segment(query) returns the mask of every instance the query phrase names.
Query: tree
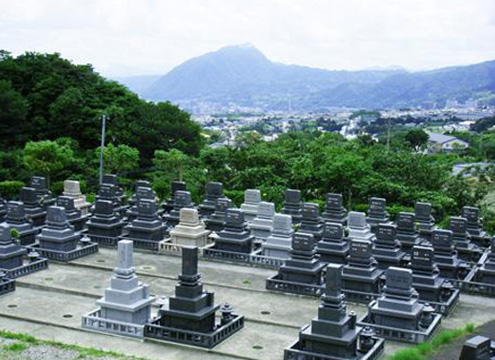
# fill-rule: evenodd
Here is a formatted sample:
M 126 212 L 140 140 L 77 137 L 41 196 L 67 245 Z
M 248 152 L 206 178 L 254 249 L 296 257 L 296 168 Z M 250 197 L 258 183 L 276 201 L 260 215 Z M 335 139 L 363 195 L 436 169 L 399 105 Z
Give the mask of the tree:
M 0 80 L 0 139 L 4 139 L 5 143 L 10 145 L 18 139 L 23 137 L 24 134 L 29 126 L 29 124 L 26 120 L 28 109 L 28 103 L 24 99 L 20 93 L 13 89 L 11 83 L 8 81 Z
M 153 164 L 163 173 L 172 175 L 170 180 L 176 180 L 183 181 L 183 171 L 184 165 L 187 160 L 187 155 L 180 151 L 176 149 L 172 149 L 169 151 L 157 150 L 153 159 Z
M 35 173 L 45 175 L 47 180 L 47 183 L 50 184 L 50 180 L 52 176 L 55 173 L 63 169 L 73 161 L 74 157 L 74 153 L 70 147 L 60 145 L 56 142 L 48 140 L 35 142 L 29 141 L 24 148 L 24 163 L 26 167 Z
M 412 129 L 405 135 L 405 139 L 415 151 L 417 151 L 427 144 L 429 137 L 427 133 L 424 130 L 420 129 Z
M 137 169 L 139 164 L 139 153 L 138 149 L 126 145 L 120 144 L 122 145 L 115 146 L 111 143 L 104 147 L 103 157 L 104 159 L 104 166 L 107 171 L 113 173 L 119 173 L 124 171 L 128 171 Z M 100 147 L 98 147 L 96 151 L 97 159 L 99 159 L 100 151 Z

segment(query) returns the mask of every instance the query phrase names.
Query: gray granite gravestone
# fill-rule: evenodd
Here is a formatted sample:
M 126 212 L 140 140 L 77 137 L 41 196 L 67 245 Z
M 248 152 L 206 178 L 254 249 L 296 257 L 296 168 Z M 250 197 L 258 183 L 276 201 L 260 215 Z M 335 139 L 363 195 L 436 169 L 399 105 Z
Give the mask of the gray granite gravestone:
M 253 250 L 254 237 L 251 234 L 244 219 L 244 213 L 239 209 L 228 209 L 226 215 L 226 221 L 225 228 L 218 233 L 218 237 L 216 240 L 215 249 L 228 252 L 250 254 Z
M 223 184 L 219 182 L 208 182 L 205 186 L 205 198 L 203 202 L 199 206 L 200 214 L 204 217 L 208 218 L 215 211 L 216 199 L 223 197 Z
M 349 253 L 349 241 L 345 238 L 343 224 L 331 222 L 326 222 L 323 227 L 322 239 L 317 243 L 316 248 L 317 252 L 320 256 L 320 260 L 324 263 L 347 264 L 347 257 Z
M 460 217 L 451 217 L 449 220 L 449 229 L 452 231 L 453 235 L 454 248 L 457 250 L 458 256 L 461 260 L 468 262 L 477 262 L 481 256 L 481 250 L 475 245 L 471 241 L 471 237 L 467 230 L 467 219 Z
M 230 306 L 221 307 L 226 310 L 222 315 L 222 322 L 217 322 L 215 315 L 221 306 L 214 304 L 214 293 L 203 291 L 203 285 L 201 281 L 201 275 L 198 271 L 198 247 L 187 247 L 182 248 L 182 271 L 175 289 L 175 296 L 170 298 L 168 308 L 162 305 L 157 316 L 150 324 L 145 327 L 145 337 L 155 338 L 209 348 L 213 347 L 242 328 L 244 320 L 242 316 L 233 314 Z
M 273 221 L 275 213 L 275 207 L 274 203 L 268 202 L 260 202 L 258 207 L 258 211 L 257 215 L 250 225 L 251 233 L 259 243 L 263 243 L 271 234 L 273 230 Z
M 397 229 L 396 225 L 388 224 L 379 224 L 377 227 L 375 245 L 373 248 L 373 256 L 378 263 L 378 267 L 385 270 L 392 266 L 400 267 L 400 266 L 404 265 L 404 258 L 406 254 L 402 251 L 400 242 L 397 239 L 396 233 Z
M 144 325 L 151 321 L 151 304 L 154 300 L 154 296 L 150 296 L 148 286 L 139 282 L 135 272 L 133 257 L 133 242 L 125 239 L 118 242 L 118 260 L 110 283 L 110 287 L 105 290 L 104 297 L 96 302 L 99 307 L 96 311 L 91 312 L 82 318 L 82 327 L 92 330 L 127 336 L 142 338 L 144 334 Z
M 291 216 L 283 214 L 275 214 L 273 218 L 273 230 L 271 234 L 262 245 L 262 253 L 267 256 L 272 257 L 285 259 L 289 258 L 291 249 L 291 244 L 294 231 L 292 228 L 292 220 Z
M 175 192 L 174 201 L 174 208 L 168 213 L 163 215 L 163 219 L 167 227 L 171 228 L 175 226 L 179 223 L 180 215 L 180 210 L 183 208 L 193 208 L 194 206 L 191 199 L 191 195 L 189 191 L 179 190 Z
M 321 221 L 319 205 L 315 203 L 304 202 L 303 205 L 301 222 L 300 226 L 299 231 L 311 234 L 314 236 L 314 245 L 321 239 L 323 231 L 323 225 Z
M 449 281 L 440 276 L 440 272 L 434 260 L 434 251 L 432 247 L 422 246 L 416 246 L 412 248 L 411 257 L 411 262 L 410 267 L 413 274 L 413 286 L 419 294 L 419 298 L 421 302 L 428 303 L 435 308 L 436 311 L 445 315 L 448 315 L 458 302 L 459 296 L 459 290 L 454 288 L 453 284 Z
M 54 204 L 55 200 L 52 196 L 52 192 L 48 188 L 46 178 L 42 176 L 33 176 L 28 186 L 35 189 L 38 199 L 38 203 L 42 205 L 46 211 L 46 207 Z
M 410 212 L 399 212 L 397 216 L 396 225 L 397 223 L 397 238 L 400 242 L 403 251 L 410 254 L 413 247 L 420 244 L 419 235 L 416 230 L 415 219 L 415 214 Z
M 167 213 L 174 209 L 175 193 L 178 191 L 187 191 L 186 183 L 182 181 L 172 181 L 171 183 L 171 187 L 170 196 L 162 205 L 162 207 L 165 213 Z
M 326 198 L 324 211 L 322 214 L 322 219 L 326 222 L 332 222 L 341 224 L 345 225 L 347 221 L 347 211 L 343 204 L 343 198 L 341 194 L 327 193 Z
M 48 268 L 48 260 L 41 258 L 35 253 L 31 252 L 29 256 L 30 260 L 24 262 L 24 258 L 27 254 L 27 250 L 20 245 L 11 235 L 11 227 L 5 222 L 0 224 L 0 271 L 4 272 L 10 278 L 17 278 L 44 269 Z
M 293 237 L 292 243 L 291 256 L 280 267 L 277 275 L 267 279 L 266 285 L 267 289 L 272 290 L 299 294 L 318 295 L 321 293 L 321 287 L 323 280 L 323 271 L 326 265 L 318 260 L 315 249 L 313 235 L 301 232 L 296 232 Z
M 86 216 L 84 215 L 89 215 L 90 209 L 92 205 L 91 203 L 87 201 L 86 196 L 81 193 L 79 181 L 71 180 L 64 180 L 64 186 L 63 195 L 74 199 L 74 205 L 77 209 L 81 211 L 81 215 Z
M 369 307 L 368 317 L 361 324 L 373 327 L 377 334 L 386 338 L 401 341 L 417 343 L 423 342 L 429 339 L 436 331 L 440 327 L 441 314 L 432 314 L 428 308 L 425 312 L 425 306 L 419 302 L 416 292 L 412 286 L 413 279 L 411 270 L 402 268 L 390 267 L 386 273 L 386 282 L 383 295 L 371 303 Z
M 42 227 L 45 223 L 46 217 L 46 213 L 44 205 L 42 204 L 43 198 L 38 197 L 37 193 L 35 189 L 30 187 L 23 187 L 20 192 L 19 199 L 24 205 L 25 212 L 28 219 L 30 219 L 35 227 Z
M 495 346 L 491 339 L 483 336 L 477 335 L 467 340 L 462 347 L 460 356 L 458 360 L 495 360 Z
M 257 215 L 258 211 L 258 206 L 261 201 L 261 194 L 260 190 L 254 189 L 249 189 L 244 191 L 244 201 L 241 205 L 240 208 L 244 213 L 245 220 L 250 224 Z
M 367 221 L 370 226 L 372 232 L 376 232 L 377 228 L 379 224 L 387 224 L 389 221 L 389 215 L 386 209 L 386 199 L 382 198 L 372 197 L 369 201 L 369 205 Z
M 434 249 L 434 258 L 440 270 L 441 276 L 448 279 L 462 279 L 465 275 L 464 271 L 465 269 L 460 259 L 458 258 L 457 253 L 454 249 L 453 236 L 452 231 L 436 229 L 432 231 L 431 239 L 431 243 Z
M 343 275 L 343 288 L 349 298 L 355 301 L 367 303 L 381 292 L 381 287 L 380 278 L 384 271 L 377 267 L 376 261 L 373 257 L 372 248 L 372 243 L 367 240 L 351 240 L 348 264 L 344 266 Z
M 65 196 L 59 196 L 56 201 L 56 205 L 64 208 L 66 212 L 67 218 L 69 222 L 74 228 L 75 231 L 82 231 L 85 224 L 89 216 L 83 216 L 80 210 L 75 207 L 74 198 L 69 197 Z
M 139 198 L 137 204 L 138 208 L 138 212 L 137 216 L 126 228 L 128 231 L 126 238 L 133 241 L 135 247 L 150 250 L 157 251 L 159 247 L 159 242 L 164 240 L 166 233 L 166 228 L 163 222 L 158 215 L 158 208 L 155 199 L 151 199 Z
M 190 246 L 196 246 L 203 249 L 208 243 L 208 238 L 210 231 L 205 228 L 205 224 L 199 219 L 198 209 L 184 208 L 180 210 L 180 219 L 179 224 L 170 231 L 171 243 L 176 244 Z
M 4 221 L 7 213 L 7 202 L 1 197 L 1 193 L 0 196 L 0 222 Z
M 119 199 L 120 203 L 123 204 L 125 197 L 123 189 L 120 186 L 118 182 L 117 176 L 114 174 L 103 174 L 102 184 L 109 184 L 115 186 L 115 191 L 116 195 Z
M 233 204 L 231 200 L 225 197 L 221 197 L 216 200 L 215 211 L 211 214 L 209 218 L 205 220 L 206 229 L 216 232 L 223 230 L 225 226 L 225 222 L 226 212 L 229 208 L 233 208 Z
M 47 210 L 47 214 L 46 225 L 37 236 L 38 246 L 31 247 L 39 252 L 42 256 L 52 260 L 67 261 L 75 259 L 98 251 L 97 244 L 89 242 L 82 244 L 78 244 L 81 238 L 81 234 L 75 232 L 73 228 L 68 222 L 64 208 L 56 206 L 50 206 Z
M 87 233 L 89 237 L 92 241 L 96 242 L 101 246 L 116 246 L 122 235 L 123 228 L 125 224 L 120 217 L 115 212 L 113 203 L 108 200 L 97 200 L 95 206 L 93 214 L 90 218 L 87 223 L 88 232 Z
M 126 206 L 122 205 L 121 197 L 116 194 L 118 189 L 115 185 L 107 183 L 102 183 L 99 188 L 98 193 L 95 198 L 95 202 L 102 200 L 110 201 L 113 205 L 115 213 L 122 218 L 124 216 L 127 209 Z
M 464 206 L 462 209 L 461 216 L 467 220 L 467 230 L 471 237 L 471 241 L 475 244 L 481 247 L 486 247 L 490 246 L 490 237 L 483 229 L 483 224 L 482 219 L 480 215 L 480 209 L 476 207 L 468 206 Z
M 32 222 L 28 221 L 25 211 L 23 203 L 18 201 L 10 201 L 7 205 L 7 213 L 5 221 L 11 228 L 16 229 L 19 233 L 19 243 L 23 246 L 34 244 L 36 234 L 39 232 L 39 228 L 34 228 Z
M 136 187 L 135 192 L 129 201 L 130 206 L 126 213 L 127 217 L 127 221 L 130 222 L 137 218 L 138 212 L 138 202 L 140 199 L 157 200 L 156 194 L 150 186 L 148 181 L 141 180 L 136 183 Z
M 299 334 L 299 339 L 284 352 L 284 360 L 305 359 L 346 360 L 377 359 L 383 351 L 383 339 L 379 339 L 371 335 L 364 340 L 366 335 L 362 333 L 362 327 L 356 326 L 356 316 L 354 312 L 348 313 L 344 301 L 345 297 L 342 291 L 342 265 L 329 264 L 326 271 L 326 281 L 324 294 L 321 298 L 321 303 L 318 310 L 318 314 L 309 325 L 304 326 Z
M 418 223 L 418 229 L 420 237 L 426 240 L 430 240 L 431 238 L 432 232 L 435 226 L 435 220 L 432 214 L 432 207 L 430 203 L 418 202 L 415 205 L 415 218 Z
M 365 213 L 352 211 L 348 213 L 348 222 L 347 222 L 349 233 L 348 237 L 352 240 L 364 240 L 375 241 L 375 235 L 371 231 L 371 226 L 367 222 Z
M 290 215 L 292 218 L 292 223 L 296 225 L 300 223 L 302 219 L 302 207 L 301 194 L 300 190 L 292 189 L 288 189 L 285 191 L 284 202 L 282 209 L 280 213 Z

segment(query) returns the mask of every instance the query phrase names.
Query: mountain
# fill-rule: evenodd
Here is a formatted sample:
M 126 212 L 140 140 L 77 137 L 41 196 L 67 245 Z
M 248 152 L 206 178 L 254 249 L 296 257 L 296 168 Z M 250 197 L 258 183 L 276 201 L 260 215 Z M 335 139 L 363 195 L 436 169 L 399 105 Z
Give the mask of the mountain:
M 126 86 L 131 90 L 136 93 L 141 94 L 145 91 L 157 80 L 163 76 L 161 75 L 144 75 L 140 76 L 134 76 L 115 78 L 114 80 Z
M 199 101 L 223 104 L 234 103 L 245 106 L 252 106 L 271 109 L 286 109 L 289 97 L 293 108 L 310 110 L 332 106 L 366 107 L 371 108 L 413 106 L 432 101 L 442 104 L 448 99 L 454 98 L 464 100 L 495 92 L 495 60 L 473 65 L 444 68 L 436 70 L 419 72 L 409 72 L 397 67 L 390 69 L 385 68 L 356 71 L 334 71 L 273 62 L 252 45 L 242 45 L 225 47 L 217 51 L 188 60 L 161 77 L 155 78 L 146 85 L 139 88 L 127 81 L 128 86 L 142 97 L 151 100 L 168 100 L 181 103 Z

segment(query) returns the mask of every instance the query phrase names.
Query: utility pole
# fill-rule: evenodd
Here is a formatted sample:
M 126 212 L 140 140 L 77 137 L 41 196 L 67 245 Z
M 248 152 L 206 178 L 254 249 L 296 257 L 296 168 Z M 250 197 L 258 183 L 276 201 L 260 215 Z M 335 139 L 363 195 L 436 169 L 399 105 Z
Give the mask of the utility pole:
M 103 154 L 105 143 L 105 133 L 106 121 L 106 117 L 104 114 L 102 117 L 101 142 L 100 153 L 100 160 L 99 181 L 100 185 L 101 185 L 103 181 L 104 161 Z

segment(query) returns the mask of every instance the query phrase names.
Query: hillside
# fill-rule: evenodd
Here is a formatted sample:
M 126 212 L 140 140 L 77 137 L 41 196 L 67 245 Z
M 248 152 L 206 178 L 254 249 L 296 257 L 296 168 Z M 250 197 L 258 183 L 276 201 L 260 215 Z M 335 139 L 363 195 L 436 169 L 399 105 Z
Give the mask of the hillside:
M 408 72 L 401 69 L 391 70 L 335 71 L 272 62 L 257 49 L 250 45 L 226 47 L 214 52 L 190 59 L 154 81 L 150 81 L 149 76 L 136 84 L 137 78 L 119 80 L 143 98 L 151 100 L 192 101 L 205 101 L 226 104 L 232 102 L 243 105 L 274 109 L 286 107 L 290 95 L 293 107 L 308 110 L 333 106 L 369 107 L 374 108 L 419 105 L 427 101 L 435 101 L 442 105 L 447 99 L 454 98 L 464 100 L 488 92 L 495 92 L 495 60 L 473 65 L 444 68 L 432 71 L 416 72 Z M 149 86 L 145 86 L 147 79 Z

